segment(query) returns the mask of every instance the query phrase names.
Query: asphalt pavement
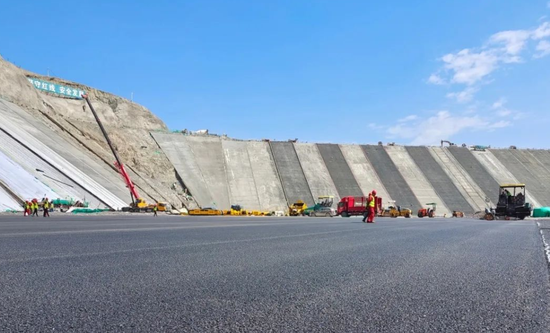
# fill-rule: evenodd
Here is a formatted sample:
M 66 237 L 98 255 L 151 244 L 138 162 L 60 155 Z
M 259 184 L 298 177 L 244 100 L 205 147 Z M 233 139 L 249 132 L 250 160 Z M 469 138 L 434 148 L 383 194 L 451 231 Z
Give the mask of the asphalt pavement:
M 550 332 L 550 278 L 543 240 L 550 223 L 533 221 L 481 221 L 465 219 L 380 219 L 374 224 L 364 224 L 357 218 L 306 218 L 196 217 L 125 215 L 91 216 L 53 215 L 50 219 L 3 215 L 0 219 L 0 332 L 9 332 L 368 332 Z

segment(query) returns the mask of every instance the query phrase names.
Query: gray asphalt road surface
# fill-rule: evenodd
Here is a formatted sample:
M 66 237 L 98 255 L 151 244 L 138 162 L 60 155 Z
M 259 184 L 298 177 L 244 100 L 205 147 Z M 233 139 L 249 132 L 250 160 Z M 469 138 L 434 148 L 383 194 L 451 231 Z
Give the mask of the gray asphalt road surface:
M 114 216 L 82 216 L 54 215 L 51 219 L 0 216 L 0 332 L 348 332 L 549 332 L 549 273 L 539 224 L 535 221 L 480 221 L 464 219 L 379 219 L 375 225 L 364 224 L 357 218 L 282 218 L 184 217 L 128 215 Z

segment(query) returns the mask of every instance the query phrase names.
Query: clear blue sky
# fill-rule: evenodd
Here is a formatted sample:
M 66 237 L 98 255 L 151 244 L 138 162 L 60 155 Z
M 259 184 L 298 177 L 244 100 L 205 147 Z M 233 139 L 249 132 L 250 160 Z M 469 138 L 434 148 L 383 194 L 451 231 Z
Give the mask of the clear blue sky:
M 3 3 L 0 24 L 0 55 L 22 67 L 43 74 L 49 69 L 51 74 L 129 98 L 132 91 L 135 101 L 147 107 L 164 120 L 171 129 L 208 129 L 212 132 L 245 139 L 281 139 L 298 138 L 302 141 L 356 143 L 389 142 L 426 144 L 449 138 L 455 142 L 499 146 L 550 147 L 550 65 L 550 17 L 550 5 L 545 1 L 466 0 L 462 1 L 427 0 L 423 1 L 206 1 L 15 1 Z

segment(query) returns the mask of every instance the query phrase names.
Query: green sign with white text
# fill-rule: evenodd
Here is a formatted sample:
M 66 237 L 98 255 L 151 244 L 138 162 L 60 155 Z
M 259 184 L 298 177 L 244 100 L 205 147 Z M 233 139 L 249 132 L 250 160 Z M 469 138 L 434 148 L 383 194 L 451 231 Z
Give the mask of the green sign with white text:
M 77 99 L 81 99 L 81 96 L 86 93 L 79 89 L 48 82 L 33 78 L 28 78 L 29 82 L 37 89 L 45 91 L 63 96 Z

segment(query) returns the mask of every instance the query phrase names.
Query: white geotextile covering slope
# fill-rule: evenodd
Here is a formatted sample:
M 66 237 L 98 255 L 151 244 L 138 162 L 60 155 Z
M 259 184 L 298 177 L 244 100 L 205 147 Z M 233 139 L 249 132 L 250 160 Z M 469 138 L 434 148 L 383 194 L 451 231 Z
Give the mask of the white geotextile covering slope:
M 41 200 L 44 196 L 53 199 L 57 198 L 57 194 L 29 173 L 18 164 L 14 162 L 2 152 L 0 152 L 0 180 L 6 184 L 9 188 L 24 200 L 30 200 L 34 198 Z
M 35 152 L 40 152 L 40 156 L 43 160 L 80 185 L 96 197 L 115 210 L 119 210 L 128 205 L 108 190 L 101 184 L 97 182 L 81 170 L 80 170 L 64 158 L 55 152 L 31 134 L 23 129 L 14 119 L 5 116 L 0 124 L 0 128 L 6 133 L 14 139 L 19 142 L 27 148 Z M 9 107 L 15 107 L 10 103 L 3 101 L 0 105 L 4 112 L 10 112 Z M 21 170 L 21 167 L 17 165 Z
M 0 212 L 2 212 L 12 210 L 22 211 L 22 207 L 6 192 L 5 192 L 3 188 L 0 187 Z

